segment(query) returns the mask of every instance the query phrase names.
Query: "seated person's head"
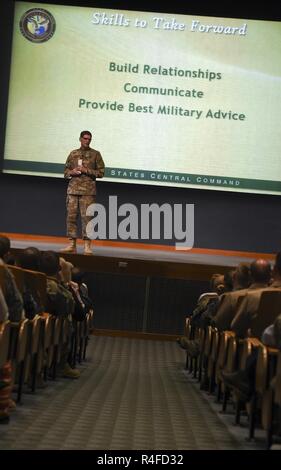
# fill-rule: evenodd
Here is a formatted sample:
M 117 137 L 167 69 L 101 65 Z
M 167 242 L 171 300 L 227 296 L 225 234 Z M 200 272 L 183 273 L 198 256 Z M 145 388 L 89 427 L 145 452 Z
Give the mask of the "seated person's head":
M 9 238 L 3 235 L 0 235 L 0 258 L 2 258 L 3 259 L 5 255 L 7 255 L 10 250 L 10 242 Z
M 258 259 L 254 261 L 253 261 L 250 266 L 251 277 L 254 283 L 261 283 L 268 284 L 270 280 L 271 276 L 271 267 L 270 263 L 266 260 L 262 259 Z
M 232 269 L 230 270 L 224 274 L 224 292 L 229 292 L 233 290 L 233 280 L 235 271 L 236 270 Z
M 274 278 L 279 277 L 277 278 L 281 278 L 281 252 L 278 252 L 276 255 L 274 266 L 273 270 Z
M 224 290 L 224 275 L 220 274 L 213 274 L 212 276 L 210 286 L 211 284 L 211 290 L 219 294 L 220 295 Z
M 16 259 L 15 255 L 10 252 L 9 252 L 5 254 L 3 258 L 4 262 L 8 265 L 12 266 L 16 265 Z
M 276 347 L 279 349 L 281 349 L 281 312 L 276 318 L 274 322 L 274 335 Z
M 25 269 L 36 271 L 40 271 L 41 269 L 41 254 L 40 250 L 35 247 L 28 247 L 23 250 L 18 254 L 17 259 L 17 265 Z
M 235 270 L 233 276 L 233 283 L 234 289 L 238 288 L 248 288 L 251 282 L 250 269 L 248 265 L 244 263 L 240 263 L 236 269 Z

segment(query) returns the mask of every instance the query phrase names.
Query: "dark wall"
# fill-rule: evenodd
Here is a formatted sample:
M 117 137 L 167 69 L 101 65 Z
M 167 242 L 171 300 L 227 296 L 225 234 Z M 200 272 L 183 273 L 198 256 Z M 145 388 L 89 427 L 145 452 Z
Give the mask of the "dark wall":
M 132 203 L 139 207 L 141 203 L 187 203 L 195 205 L 195 247 L 204 248 L 223 249 L 273 253 L 281 249 L 281 198 L 276 196 L 260 195 L 205 190 L 161 187 L 112 183 L 98 181 L 98 201 L 106 206 L 110 195 L 118 195 L 118 204 L 127 203 Z M 0 231 L 41 235 L 65 236 L 65 203 L 66 183 L 63 179 L 1 174 L 0 179 Z M 169 244 L 173 242 L 163 240 L 150 240 L 151 243 Z
M 89 288 L 90 297 L 94 300 L 95 310 L 95 328 L 99 329 L 122 330 L 150 333 L 183 335 L 184 331 L 185 319 L 187 314 L 195 308 L 199 295 L 209 289 L 209 283 L 179 279 L 171 279 L 152 277 L 148 287 L 147 282 L 147 277 L 141 276 L 100 273 L 87 273 L 84 280 Z

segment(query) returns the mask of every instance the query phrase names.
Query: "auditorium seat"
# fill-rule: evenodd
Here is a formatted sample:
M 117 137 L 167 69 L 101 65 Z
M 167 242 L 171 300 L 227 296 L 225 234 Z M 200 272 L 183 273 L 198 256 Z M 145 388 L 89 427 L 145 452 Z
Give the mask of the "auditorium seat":
M 0 369 L 3 367 L 9 358 L 9 350 L 10 338 L 11 324 L 9 320 L 6 321 L 0 324 Z
M 215 382 L 217 386 L 217 390 L 216 395 L 217 400 L 219 403 L 221 396 L 222 382 L 221 371 L 224 369 L 227 359 L 229 342 L 230 338 L 235 336 L 234 332 L 230 331 L 221 331 L 220 336 L 219 349 L 216 363 L 215 378 Z
M 13 366 L 13 372 L 17 379 L 18 388 L 17 389 L 17 402 L 21 402 L 22 389 L 24 381 L 25 363 L 27 352 L 28 339 L 28 335 L 30 330 L 30 321 L 24 318 L 19 324 L 15 324 L 15 329 L 17 333 L 15 348 L 11 357 Z M 14 384 L 16 381 L 14 379 Z
M 254 337 L 261 338 L 263 332 L 267 326 L 274 323 L 276 317 L 280 314 L 281 310 L 281 290 L 275 289 L 270 290 L 262 292 L 256 317 L 253 320 L 251 327 L 251 335 Z
M 278 360 L 279 350 L 275 348 L 267 347 L 268 361 L 267 375 L 267 379 L 268 383 L 266 389 L 263 391 L 265 379 L 259 375 L 264 373 L 264 371 L 257 370 L 257 379 L 256 388 L 260 388 L 260 393 L 262 393 L 261 410 L 261 422 L 262 426 L 266 433 L 266 447 L 268 450 L 271 446 L 273 433 L 276 432 L 276 418 L 278 414 L 274 410 L 275 405 L 274 404 L 274 396 L 276 393 L 277 371 L 278 367 Z M 281 371 L 281 361 L 280 363 L 280 373 Z M 273 381 L 275 381 L 275 386 L 273 385 Z

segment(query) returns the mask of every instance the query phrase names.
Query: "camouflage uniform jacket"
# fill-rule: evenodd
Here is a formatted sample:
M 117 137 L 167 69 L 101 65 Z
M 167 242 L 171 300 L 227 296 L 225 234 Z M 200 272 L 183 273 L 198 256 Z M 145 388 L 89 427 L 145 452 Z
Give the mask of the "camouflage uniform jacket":
M 86 150 L 80 148 L 72 151 L 69 155 L 65 164 L 64 177 L 70 180 L 68 185 L 67 194 L 76 195 L 96 195 L 96 178 L 102 178 L 104 175 L 104 168 L 105 166 L 101 154 L 96 150 L 90 148 Z M 78 176 L 70 176 L 70 171 L 78 166 L 78 159 L 82 159 L 82 165 L 87 168 L 87 174 L 82 174 Z
M 71 317 L 74 310 L 74 300 L 71 293 L 54 277 L 47 276 L 47 298 L 46 311 L 51 314 L 55 316 Z

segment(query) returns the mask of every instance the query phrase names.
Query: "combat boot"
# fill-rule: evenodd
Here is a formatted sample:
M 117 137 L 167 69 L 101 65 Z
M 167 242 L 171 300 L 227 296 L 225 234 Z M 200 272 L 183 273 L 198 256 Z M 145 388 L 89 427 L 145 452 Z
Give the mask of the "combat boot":
M 87 240 L 87 238 L 84 242 L 84 254 L 87 255 L 93 255 L 93 253 L 91 249 L 91 240 Z
M 77 239 L 73 238 L 71 239 L 70 240 L 70 244 L 66 247 L 60 250 L 61 253 L 75 253 L 77 252 L 76 247 L 76 240 Z

